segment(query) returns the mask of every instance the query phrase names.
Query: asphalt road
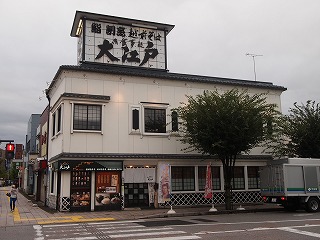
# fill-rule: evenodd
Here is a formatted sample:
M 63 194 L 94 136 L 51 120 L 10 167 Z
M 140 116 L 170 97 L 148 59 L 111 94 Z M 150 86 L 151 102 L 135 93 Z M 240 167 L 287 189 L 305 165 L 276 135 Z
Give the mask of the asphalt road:
M 158 240 L 162 239 L 171 240 L 204 239 L 235 239 L 239 240 L 258 239 L 272 240 L 281 239 L 300 240 L 320 238 L 320 213 L 316 213 L 312 214 L 302 211 L 293 213 L 283 212 L 269 212 L 247 213 L 213 215 L 182 217 L 176 217 L 129 221 L 110 221 L 83 223 L 65 224 L 30 225 L 19 227 L 7 227 L 0 228 L 0 239 L 3 240 L 50 240 L 85 240 L 106 239 L 129 240 Z

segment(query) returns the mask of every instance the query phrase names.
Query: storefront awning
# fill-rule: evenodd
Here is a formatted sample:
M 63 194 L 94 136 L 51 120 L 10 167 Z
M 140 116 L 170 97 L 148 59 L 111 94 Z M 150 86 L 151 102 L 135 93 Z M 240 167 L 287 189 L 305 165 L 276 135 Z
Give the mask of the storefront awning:
M 69 160 L 65 161 L 61 159 L 58 163 L 58 170 L 61 171 L 122 171 L 123 169 L 123 161 L 87 161 Z

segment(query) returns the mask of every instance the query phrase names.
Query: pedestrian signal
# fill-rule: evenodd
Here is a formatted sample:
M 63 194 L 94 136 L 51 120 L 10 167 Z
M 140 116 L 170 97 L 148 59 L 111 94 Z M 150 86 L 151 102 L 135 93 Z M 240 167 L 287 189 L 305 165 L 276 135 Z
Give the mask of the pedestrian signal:
M 6 158 L 7 159 L 9 160 L 14 158 L 14 152 L 15 148 L 14 144 L 8 143 L 7 145 L 6 143 L 6 148 L 5 152 Z

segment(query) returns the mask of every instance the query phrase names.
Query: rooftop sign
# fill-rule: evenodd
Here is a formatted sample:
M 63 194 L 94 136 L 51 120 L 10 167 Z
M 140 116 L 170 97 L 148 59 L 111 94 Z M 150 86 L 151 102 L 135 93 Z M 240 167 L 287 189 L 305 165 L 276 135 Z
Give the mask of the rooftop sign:
M 166 35 L 171 31 L 174 26 L 170 25 L 143 21 L 82 12 L 77 11 L 71 33 L 71 36 L 78 37 L 78 64 L 85 62 L 90 62 L 104 64 L 115 64 L 119 65 L 140 67 L 162 69 L 167 69 L 166 42 Z

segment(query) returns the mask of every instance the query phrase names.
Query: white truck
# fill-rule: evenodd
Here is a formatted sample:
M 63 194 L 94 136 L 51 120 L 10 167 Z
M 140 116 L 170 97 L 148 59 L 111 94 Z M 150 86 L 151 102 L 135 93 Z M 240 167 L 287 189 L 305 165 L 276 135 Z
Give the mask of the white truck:
M 298 209 L 304 209 L 309 212 L 315 212 L 319 211 L 320 201 L 320 159 L 294 158 L 287 158 L 289 159 L 277 160 L 273 160 L 268 162 L 267 166 L 263 167 L 260 172 L 260 177 L 261 195 L 264 201 L 270 203 L 281 204 L 286 209 L 290 211 L 294 211 Z

